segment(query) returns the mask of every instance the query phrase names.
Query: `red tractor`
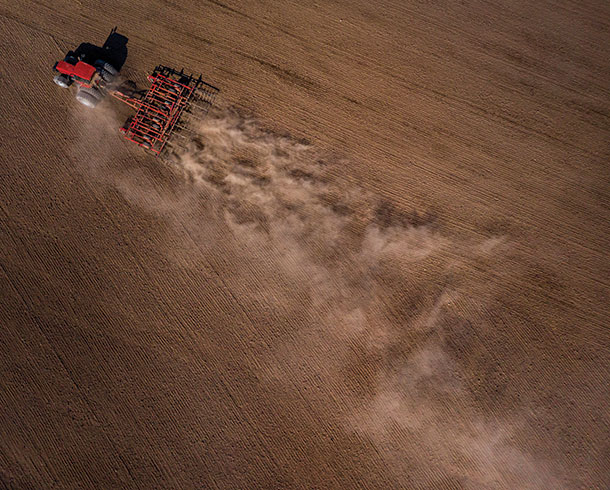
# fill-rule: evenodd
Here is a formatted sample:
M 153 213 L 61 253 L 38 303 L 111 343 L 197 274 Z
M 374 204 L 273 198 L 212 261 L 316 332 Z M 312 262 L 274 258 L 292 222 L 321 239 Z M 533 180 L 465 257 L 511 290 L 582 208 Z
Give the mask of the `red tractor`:
M 54 68 L 58 73 L 54 76 L 54 82 L 59 86 L 63 88 L 67 88 L 75 82 L 78 86 L 78 90 L 76 94 L 76 99 L 81 103 L 92 108 L 96 106 L 105 95 L 108 88 L 115 81 L 119 71 L 109 63 L 102 60 L 95 61 L 93 65 L 87 63 L 79 59 L 73 52 L 69 52 L 67 56 L 61 61 L 55 63 Z
M 199 119 L 205 115 L 211 106 L 217 93 L 218 89 L 191 75 L 160 65 L 148 76 L 151 86 L 146 90 L 136 91 L 133 83 L 120 84 L 118 75 L 127 54 L 126 46 L 127 38 L 116 33 L 116 27 L 102 48 L 83 43 L 75 52 L 69 52 L 63 60 L 56 63 L 54 81 L 59 87 L 68 88 L 74 83 L 79 86 L 75 98 L 87 107 L 94 108 L 107 94 L 133 107 L 137 111 L 120 130 L 126 138 L 158 156 L 169 146 L 180 147 L 173 136 L 185 138 L 184 135 L 177 134 L 177 130 L 190 131 L 187 126 L 195 119 Z

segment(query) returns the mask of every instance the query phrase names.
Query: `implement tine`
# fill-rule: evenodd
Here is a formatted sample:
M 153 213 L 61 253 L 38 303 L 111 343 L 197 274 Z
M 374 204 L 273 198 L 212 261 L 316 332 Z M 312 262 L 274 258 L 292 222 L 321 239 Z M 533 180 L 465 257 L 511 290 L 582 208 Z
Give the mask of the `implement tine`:
M 199 133 L 195 130 L 182 125 L 179 126 L 177 125 L 173 127 L 181 131 L 185 131 L 189 133 L 196 134 L 198 134 Z
M 203 80 L 201 73 L 196 79 L 193 74 L 188 75 L 182 67 L 180 71 L 163 65 L 157 65 L 154 71 L 148 78 L 152 83 L 151 87 L 142 94 L 131 122 L 125 133 L 125 137 L 135 142 L 141 146 L 145 144 L 157 155 L 163 152 L 164 148 L 183 148 L 182 144 L 177 144 L 175 139 L 184 142 L 189 140 L 198 135 L 198 131 L 192 128 L 207 115 L 219 90 Z

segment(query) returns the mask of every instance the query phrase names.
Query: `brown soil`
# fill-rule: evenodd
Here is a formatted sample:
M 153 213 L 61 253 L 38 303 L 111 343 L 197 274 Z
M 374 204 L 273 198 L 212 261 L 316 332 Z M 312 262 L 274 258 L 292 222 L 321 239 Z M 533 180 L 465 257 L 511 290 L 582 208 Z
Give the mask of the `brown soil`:
M 0 486 L 11 488 L 244 488 L 248 487 L 375 488 L 608 488 L 609 301 L 610 13 L 607 2 L 397 1 L 174 2 L 58 1 L 42 3 L 25 0 L 0 5 L 1 172 L 0 185 Z M 120 138 L 117 130 L 129 111 L 109 99 L 93 112 L 77 105 L 73 92 L 53 85 L 50 66 L 81 42 L 101 43 L 115 24 L 130 40 L 124 75 L 139 82 L 158 63 L 187 68 L 222 89 L 217 109 L 195 128 L 198 134 L 169 163 L 149 156 Z

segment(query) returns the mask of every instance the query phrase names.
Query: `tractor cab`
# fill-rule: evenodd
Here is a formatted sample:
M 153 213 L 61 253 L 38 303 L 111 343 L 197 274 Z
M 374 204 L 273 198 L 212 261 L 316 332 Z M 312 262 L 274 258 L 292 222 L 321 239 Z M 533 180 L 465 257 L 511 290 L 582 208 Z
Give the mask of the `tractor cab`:
M 79 87 L 76 95 L 76 99 L 83 104 L 89 107 L 95 107 L 103 98 L 107 92 L 108 86 L 114 83 L 118 74 L 118 70 L 109 63 L 102 59 L 98 59 L 92 64 L 88 63 L 92 58 L 86 58 L 84 54 L 77 56 L 74 52 L 70 51 L 62 61 L 56 62 L 53 68 L 56 73 L 53 80 L 59 86 L 63 88 L 67 88 L 74 83 Z
M 96 67 L 82 61 L 67 56 L 64 60 L 60 61 L 55 64 L 54 68 L 58 73 L 54 78 L 54 82 L 58 85 L 65 88 L 75 82 L 83 87 L 92 87 L 94 77 L 97 72 Z
M 95 107 L 117 83 L 118 75 L 127 57 L 127 37 L 117 33 L 115 27 L 111 32 L 102 46 L 84 42 L 74 49 L 67 52 L 64 58 L 53 65 L 54 83 L 63 88 L 67 88 L 73 85 L 77 87 L 76 99 L 88 107 Z

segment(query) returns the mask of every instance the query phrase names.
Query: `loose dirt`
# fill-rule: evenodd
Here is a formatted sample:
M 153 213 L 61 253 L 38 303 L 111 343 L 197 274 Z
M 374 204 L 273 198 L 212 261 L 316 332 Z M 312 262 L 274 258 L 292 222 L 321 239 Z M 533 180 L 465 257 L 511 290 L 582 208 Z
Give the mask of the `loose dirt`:
M 608 486 L 608 301 L 610 77 L 609 8 L 602 2 L 389 2 L 180 3 L 59 2 L 48 5 L 32 2 L 0 6 L 1 87 L 0 272 L 0 483 L 7 488 L 296 488 L 604 488 Z M 159 63 L 192 70 L 222 90 L 217 106 L 167 161 L 153 158 L 121 139 L 117 130 L 129 112 L 109 99 L 93 112 L 77 105 L 72 93 L 54 86 L 50 69 L 54 61 L 83 41 L 101 44 L 114 24 L 129 40 L 124 75 L 144 85 L 144 75 Z

